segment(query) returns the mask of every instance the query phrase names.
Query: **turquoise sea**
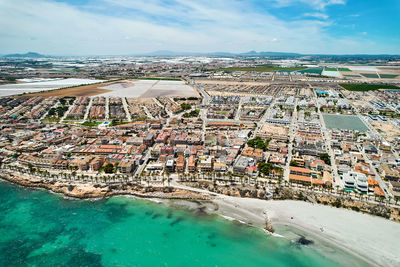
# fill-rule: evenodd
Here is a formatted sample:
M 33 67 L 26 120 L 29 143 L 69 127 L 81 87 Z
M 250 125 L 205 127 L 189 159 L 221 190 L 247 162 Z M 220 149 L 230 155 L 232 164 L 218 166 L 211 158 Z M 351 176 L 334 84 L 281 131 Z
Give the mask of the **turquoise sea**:
M 215 215 L 207 215 L 191 212 L 186 209 L 169 207 L 163 204 L 123 197 L 116 197 L 106 200 L 91 201 L 66 199 L 43 190 L 35 190 L 24 188 L 0 180 L 0 266 L 318 266 L 363 265 L 348 255 L 341 254 L 333 249 L 328 253 L 320 253 L 317 244 L 307 246 L 299 245 L 287 238 L 276 237 L 265 234 L 262 230 L 227 220 Z M 340 264 L 334 259 L 342 259 Z

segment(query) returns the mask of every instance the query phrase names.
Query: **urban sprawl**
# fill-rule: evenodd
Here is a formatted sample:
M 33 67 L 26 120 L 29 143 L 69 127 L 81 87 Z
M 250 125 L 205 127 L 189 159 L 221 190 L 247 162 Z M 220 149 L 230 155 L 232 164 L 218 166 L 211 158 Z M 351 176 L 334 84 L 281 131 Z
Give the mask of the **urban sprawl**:
M 281 59 L 277 60 L 232 58 L 181 57 L 126 60 L 116 59 L 93 59 L 71 65 L 72 59 L 51 59 L 38 61 L 41 68 L 33 68 L 21 59 L 14 59 L 0 64 L 3 86 L 12 91 L 12 87 L 60 79 L 60 63 L 65 69 L 62 78 L 97 79 L 96 83 L 47 90 L 18 91 L 0 98 L 0 153 L 3 173 L 27 175 L 48 181 L 77 181 L 83 183 L 112 184 L 137 183 L 144 187 L 185 186 L 208 189 L 228 194 L 262 198 L 272 198 L 286 187 L 305 196 L 315 193 L 336 199 L 342 197 L 375 205 L 383 202 L 390 206 L 396 206 L 400 195 L 400 92 L 398 76 L 399 69 L 387 62 L 376 68 L 351 67 L 351 63 L 320 63 Z M 264 195 L 253 189 L 264 189 Z M 323 197 L 310 200 L 320 202 Z M 24 78 L 31 81 L 18 81 Z

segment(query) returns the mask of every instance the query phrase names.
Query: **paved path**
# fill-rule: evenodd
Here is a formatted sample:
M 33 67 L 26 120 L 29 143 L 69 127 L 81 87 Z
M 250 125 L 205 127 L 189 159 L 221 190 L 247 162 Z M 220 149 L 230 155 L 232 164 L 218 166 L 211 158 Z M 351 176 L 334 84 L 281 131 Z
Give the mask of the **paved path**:
M 128 105 L 125 97 L 123 97 L 121 98 L 123 106 L 123 107 L 125 111 L 126 117 L 128 121 L 132 121 L 131 115 L 129 111 Z

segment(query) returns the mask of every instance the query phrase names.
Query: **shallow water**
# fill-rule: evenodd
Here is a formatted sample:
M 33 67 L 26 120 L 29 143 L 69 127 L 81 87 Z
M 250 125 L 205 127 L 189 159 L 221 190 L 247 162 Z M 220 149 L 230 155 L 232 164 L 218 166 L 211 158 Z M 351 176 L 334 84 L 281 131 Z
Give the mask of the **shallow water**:
M 51 194 L 43 190 L 35 190 L 19 187 L 6 182 L 0 182 L 0 266 L 173 266 L 336 266 L 345 264 L 351 266 L 358 262 L 347 255 L 337 256 L 338 251 L 333 249 L 327 253 L 321 253 L 315 246 L 301 246 L 293 243 L 290 239 L 276 237 L 265 234 L 262 230 L 224 219 L 215 215 L 197 215 L 184 209 L 168 207 L 163 204 L 123 197 L 114 197 L 108 200 L 90 201 L 65 199 L 58 195 Z M 333 259 L 347 259 L 339 263 Z

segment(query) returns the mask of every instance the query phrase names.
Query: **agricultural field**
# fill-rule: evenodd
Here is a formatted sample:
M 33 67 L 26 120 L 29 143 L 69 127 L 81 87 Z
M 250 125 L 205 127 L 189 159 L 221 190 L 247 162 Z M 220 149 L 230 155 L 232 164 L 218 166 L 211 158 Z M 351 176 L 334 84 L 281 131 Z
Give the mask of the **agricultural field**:
M 345 72 L 350 72 L 352 71 L 348 68 L 338 68 L 338 71 Z
M 323 71 L 323 68 L 310 68 L 308 69 L 297 71 L 304 74 L 317 74 L 321 75 Z
M 380 74 L 379 76 L 383 79 L 394 79 L 398 77 L 400 75 L 394 74 Z
M 332 71 L 336 72 L 337 70 L 337 68 L 335 68 L 325 67 L 325 71 Z
M 131 98 L 150 98 L 162 96 L 171 97 L 177 96 L 186 97 L 199 97 L 198 92 L 192 87 L 188 85 L 183 81 L 179 80 L 142 79 L 138 80 L 126 80 L 118 82 L 115 82 L 106 86 L 100 87 L 102 89 L 110 90 L 101 96 L 110 96 L 114 97 L 119 96 Z
M 400 89 L 400 87 L 393 85 L 389 85 L 371 84 L 339 84 L 345 89 L 351 91 L 368 91 L 382 89 Z
M 379 78 L 378 74 L 374 73 L 360 73 L 361 75 L 367 78 L 374 78 L 378 79 Z
M 231 72 L 235 71 L 258 72 L 265 72 L 286 71 L 290 72 L 295 71 L 299 71 L 307 69 L 306 67 L 288 67 L 288 68 L 273 66 L 257 66 L 253 67 L 240 67 L 224 68 L 218 69 L 216 70 L 222 71 L 226 71 Z

